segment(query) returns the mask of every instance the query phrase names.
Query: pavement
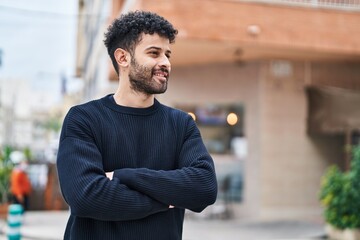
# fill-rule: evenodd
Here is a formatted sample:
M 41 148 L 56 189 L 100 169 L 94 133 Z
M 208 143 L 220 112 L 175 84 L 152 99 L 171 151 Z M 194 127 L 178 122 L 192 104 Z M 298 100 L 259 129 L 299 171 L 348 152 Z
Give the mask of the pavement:
M 236 219 L 228 220 L 186 217 L 184 224 L 183 240 L 232 240 L 283 239 L 281 240 L 290 239 L 304 240 L 317 239 L 325 239 L 324 225 L 317 222 L 290 220 L 286 221 L 285 220 L 271 221 L 253 222 Z M 59 240 L 63 239 L 63 234 L 68 216 L 68 211 L 29 211 L 24 214 L 22 227 L 21 225 L 22 240 Z M 0 220 L 0 240 L 7 239 L 6 234 L 7 224 L 4 220 Z

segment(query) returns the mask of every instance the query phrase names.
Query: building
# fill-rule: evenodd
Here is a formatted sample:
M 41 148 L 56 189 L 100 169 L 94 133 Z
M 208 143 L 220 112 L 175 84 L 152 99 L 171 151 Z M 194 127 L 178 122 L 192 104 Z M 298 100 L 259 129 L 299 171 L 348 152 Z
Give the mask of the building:
M 223 124 L 199 124 L 205 139 L 214 152 L 213 156 L 219 171 L 234 166 L 241 166 L 244 183 L 242 201 L 234 206 L 235 216 L 260 219 L 293 218 L 313 219 L 321 217 L 321 209 L 318 199 L 320 180 L 326 168 L 332 164 L 337 164 L 345 169 L 348 165 L 349 153 L 344 151 L 344 146 L 351 143 L 359 127 L 358 121 L 347 121 L 357 117 L 351 115 L 355 110 L 360 88 L 360 27 L 360 1 L 335 1 L 319 0 L 287 1 L 195 0 L 190 1 L 162 0 L 141 1 L 137 0 L 113 0 L 110 7 L 100 0 L 79 0 L 78 63 L 78 76 L 83 78 L 85 83 L 84 100 L 103 93 L 115 91 L 116 79 L 102 41 L 107 24 L 121 13 L 137 9 L 153 11 L 170 20 L 180 32 L 172 51 L 172 72 L 168 92 L 158 98 L 164 103 L 186 109 L 200 109 L 221 120 L 232 109 L 238 109 L 241 125 L 235 129 Z M 233 145 L 244 149 L 236 156 Z M 353 96 L 352 100 L 336 104 L 349 96 Z M 231 145 L 233 138 L 240 140 L 239 144 Z M 342 111 L 342 106 L 347 106 L 348 111 Z M 107 13 L 110 19 L 103 18 Z M 337 115 L 343 116 L 338 121 Z
M 38 92 L 31 86 L 31 82 L 27 79 L 4 78 L 0 80 L 0 145 L 3 147 L 7 145 L 19 150 L 30 148 L 37 161 L 41 161 L 45 160 L 44 151 L 49 148 L 50 142 L 54 140 L 58 141 L 58 130 L 55 130 L 49 126 L 49 121 L 57 121 L 60 116 L 59 111 L 56 106 L 51 106 L 51 92 Z M 55 161 L 53 158 L 51 161 Z

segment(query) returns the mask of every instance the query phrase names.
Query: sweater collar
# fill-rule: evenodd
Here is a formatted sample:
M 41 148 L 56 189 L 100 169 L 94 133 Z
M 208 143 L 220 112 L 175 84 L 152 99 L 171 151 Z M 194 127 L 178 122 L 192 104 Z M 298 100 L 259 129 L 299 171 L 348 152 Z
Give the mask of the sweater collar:
M 144 108 L 138 108 L 130 107 L 119 105 L 115 102 L 114 95 L 115 94 L 110 94 L 101 99 L 103 103 L 103 104 L 109 108 L 115 111 L 126 114 L 137 115 L 150 115 L 156 112 L 159 108 L 161 104 L 159 103 L 157 99 L 154 99 L 154 103 L 152 106 Z

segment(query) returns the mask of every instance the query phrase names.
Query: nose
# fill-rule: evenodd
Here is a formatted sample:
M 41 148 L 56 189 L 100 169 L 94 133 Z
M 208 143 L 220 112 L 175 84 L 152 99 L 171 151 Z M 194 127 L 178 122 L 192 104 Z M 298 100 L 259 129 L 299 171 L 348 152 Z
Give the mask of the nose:
M 171 64 L 168 57 L 165 55 L 164 54 L 160 60 L 159 65 L 160 67 L 164 67 L 170 71 L 171 65 Z

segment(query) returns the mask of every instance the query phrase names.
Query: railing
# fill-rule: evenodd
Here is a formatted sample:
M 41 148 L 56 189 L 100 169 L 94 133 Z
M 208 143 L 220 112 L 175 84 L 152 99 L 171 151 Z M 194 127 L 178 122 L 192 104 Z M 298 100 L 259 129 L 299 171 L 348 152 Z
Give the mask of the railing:
M 238 1 L 249 2 L 256 2 L 270 4 L 280 4 L 296 6 L 300 6 L 318 8 L 328 8 L 345 10 L 354 11 L 360 11 L 360 0 L 240 0 Z

